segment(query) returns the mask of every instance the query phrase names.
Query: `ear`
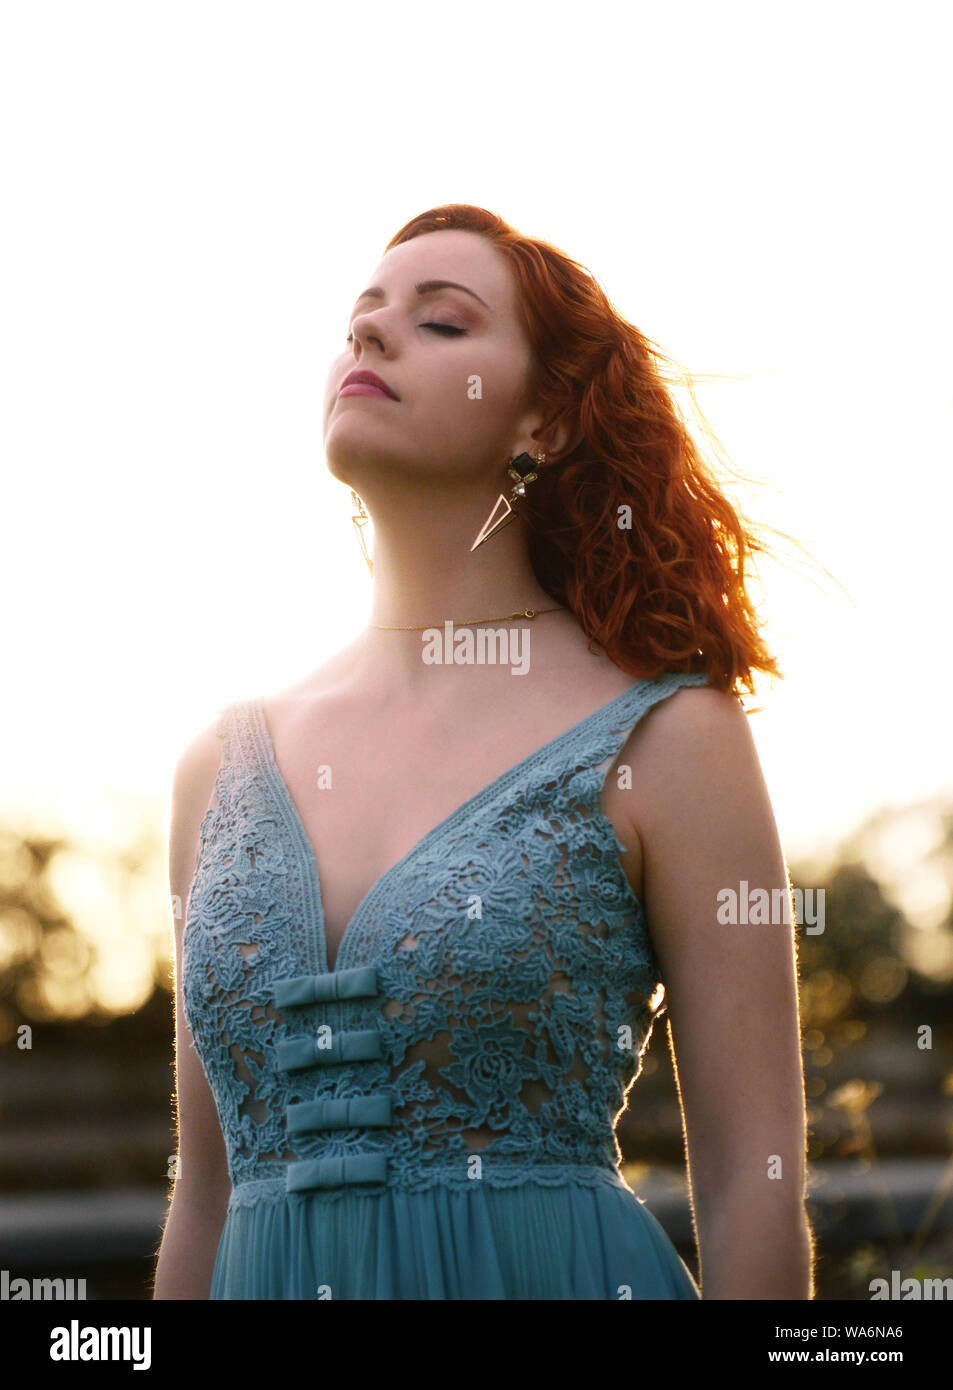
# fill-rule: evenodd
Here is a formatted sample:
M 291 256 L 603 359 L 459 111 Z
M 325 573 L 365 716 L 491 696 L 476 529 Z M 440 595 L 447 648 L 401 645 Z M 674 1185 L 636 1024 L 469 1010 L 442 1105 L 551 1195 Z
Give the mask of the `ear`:
M 545 441 L 537 439 L 534 432 L 533 437 L 533 446 L 527 451 L 532 454 L 537 446 L 545 450 L 547 456 L 547 466 L 574 451 L 583 440 L 583 434 L 580 427 L 572 431 L 565 425 L 560 425 L 547 433 Z
M 548 428 L 544 438 L 540 434 L 543 424 L 543 419 L 537 409 L 528 413 L 521 423 L 525 434 L 518 436 L 519 446 L 516 452 L 527 452 L 532 456 L 537 448 L 543 449 L 547 456 L 547 466 L 570 453 L 583 441 L 583 434 L 580 426 L 572 428 L 564 422 Z

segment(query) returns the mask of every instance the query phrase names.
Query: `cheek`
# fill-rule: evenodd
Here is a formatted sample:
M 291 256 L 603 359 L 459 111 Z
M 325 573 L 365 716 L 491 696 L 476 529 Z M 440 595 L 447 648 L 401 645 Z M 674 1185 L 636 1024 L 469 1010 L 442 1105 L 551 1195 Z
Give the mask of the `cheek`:
M 473 363 L 447 374 L 439 390 L 428 391 L 428 416 L 435 429 L 444 430 L 459 441 L 467 441 L 477 446 L 492 437 L 499 430 L 501 415 L 500 389 Z
M 469 352 L 463 347 L 451 370 L 445 374 L 444 387 L 447 398 L 462 409 L 490 414 L 496 423 L 518 409 L 523 389 L 525 366 L 521 359 L 497 352 L 477 351 Z

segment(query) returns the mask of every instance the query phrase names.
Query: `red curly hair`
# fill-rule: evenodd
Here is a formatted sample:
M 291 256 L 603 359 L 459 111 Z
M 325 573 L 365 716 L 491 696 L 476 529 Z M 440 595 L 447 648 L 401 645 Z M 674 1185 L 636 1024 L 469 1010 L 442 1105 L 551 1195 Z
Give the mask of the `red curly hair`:
M 545 466 L 522 500 L 521 512 L 530 529 L 529 553 L 534 572 L 546 592 L 573 612 L 591 643 L 597 641 L 617 666 L 637 677 L 651 678 L 667 671 L 706 672 L 716 689 L 755 692 L 755 669 L 780 678 L 783 673 L 762 640 L 745 578 L 749 554 L 766 550 L 750 523 L 724 495 L 676 407 L 665 376 L 673 370 L 672 360 L 616 311 L 592 275 L 553 245 L 521 234 L 488 209 L 452 203 L 413 217 L 387 244 L 387 251 L 424 233 L 452 229 L 479 233 L 505 257 L 515 281 L 519 306 L 534 354 L 532 389 L 544 415 L 540 438 L 562 422 L 577 443 L 554 463 Z

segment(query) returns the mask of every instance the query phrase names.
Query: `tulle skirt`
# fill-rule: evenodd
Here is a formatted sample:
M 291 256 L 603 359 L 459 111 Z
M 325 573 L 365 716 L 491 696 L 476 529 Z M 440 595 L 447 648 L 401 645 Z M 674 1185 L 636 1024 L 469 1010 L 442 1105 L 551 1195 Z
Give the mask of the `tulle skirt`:
M 621 1178 L 605 1174 L 605 1181 L 564 1183 L 551 1188 L 527 1180 L 517 1187 L 493 1187 L 476 1180 L 464 1188 L 439 1186 L 422 1191 L 393 1188 L 380 1195 L 361 1194 L 358 1184 L 344 1191 L 297 1193 L 262 1202 L 235 1188 L 219 1243 L 210 1293 L 210 1299 L 494 1300 L 699 1300 L 700 1290 L 663 1228 Z

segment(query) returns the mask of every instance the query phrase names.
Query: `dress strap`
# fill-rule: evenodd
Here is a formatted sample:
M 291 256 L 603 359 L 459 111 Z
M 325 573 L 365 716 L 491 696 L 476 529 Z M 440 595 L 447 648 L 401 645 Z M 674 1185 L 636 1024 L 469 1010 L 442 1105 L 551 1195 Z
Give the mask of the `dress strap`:
M 253 700 L 245 699 L 232 702 L 217 711 L 215 730 L 223 742 L 222 755 L 222 767 L 241 762 L 255 753 Z
M 650 710 L 680 689 L 690 686 L 710 685 L 710 677 L 706 672 L 694 673 L 666 672 L 659 676 L 639 683 L 626 692 L 623 698 L 608 708 L 607 717 L 599 726 L 594 753 L 594 764 L 607 771 L 634 729 Z
M 238 787 L 246 782 L 249 774 L 256 770 L 258 757 L 254 736 L 252 700 L 239 700 L 228 704 L 217 710 L 214 727 L 221 744 L 220 758 L 210 805 L 224 811 L 233 803 Z

